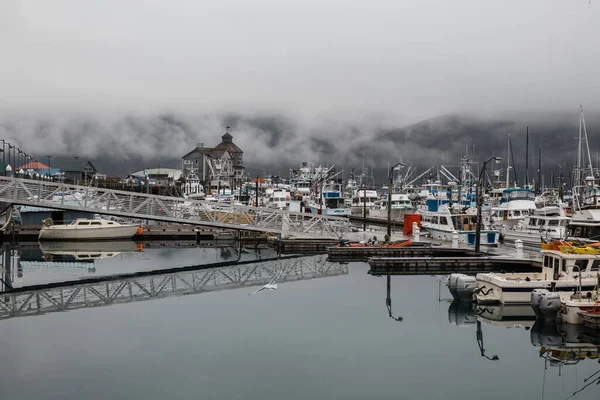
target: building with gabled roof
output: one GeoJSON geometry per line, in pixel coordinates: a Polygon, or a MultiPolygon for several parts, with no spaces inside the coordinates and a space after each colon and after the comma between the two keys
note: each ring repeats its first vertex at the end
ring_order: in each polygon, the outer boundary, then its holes
{"type": "Polygon", "coordinates": [[[59,166],[63,179],[69,180],[75,183],[81,183],[86,184],[89,180],[93,179],[98,172],[95,166],[88,160],[81,160],[77,158],[72,160],[60,161],[59,166]]]}
{"type": "Polygon", "coordinates": [[[186,177],[191,174],[195,174],[204,185],[207,182],[218,181],[231,182],[235,184],[239,183],[244,175],[245,169],[243,162],[243,152],[233,141],[233,136],[229,133],[230,127],[227,126],[221,142],[213,148],[204,147],[203,143],[198,144],[194,149],[182,157],[182,166],[183,176],[186,177]]]}

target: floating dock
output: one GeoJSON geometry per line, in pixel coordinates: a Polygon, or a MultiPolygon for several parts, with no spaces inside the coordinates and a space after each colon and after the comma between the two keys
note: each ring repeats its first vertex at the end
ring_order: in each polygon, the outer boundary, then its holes
{"type": "Polygon", "coordinates": [[[367,260],[370,266],[369,274],[377,276],[386,275],[404,275],[443,274],[459,273],[472,274],[483,272],[537,272],[541,269],[541,264],[540,260],[534,259],[527,259],[511,258],[504,256],[477,256],[473,257],[372,257],[367,260]]]}
{"type": "Polygon", "coordinates": [[[430,243],[422,242],[424,243],[413,243],[409,246],[405,247],[384,247],[372,246],[350,247],[327,247],[328,260],[334,262],[366,262],[373,257],[397,258],[432,257],[447,257],[447,258],[484,256],[486,253],[478,253],[471,249],[459,248],[452,248],[436,246],[430,243]]]}

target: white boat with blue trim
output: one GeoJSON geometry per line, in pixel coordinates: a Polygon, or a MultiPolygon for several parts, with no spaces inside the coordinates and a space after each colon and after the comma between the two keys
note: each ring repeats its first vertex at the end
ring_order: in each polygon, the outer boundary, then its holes
{"type": "Polygon", "coordinates": [[[320,197],[316,201],[309,204],[309,208],[312,213],[317,214],[339,216],[349,216],[351,213],[351,209],[346,207],[345,206],[341,188],[341,184],[333,183],[324,183],[320,192],[320,197]]]}
{"type": "MultiPolygon", "coordinates": [[[[436,203],[434,206],[430,201],[428,210],[419,210],[421,217],[421,226],[430,233],[432,238],[438,240],[452,241],[452,237],[454,232],[458,233],[458,241],[466,244],[474,245],[476,240],[476,221],[477,217],[475,209],[469,207],[464,211],[456,207],[450,207],[446,204],[442,204],[436,203]]],[[[488,245],[497,246],[499,238],[499,231],[483,226],[480,232],[480,245],[488,245]]]]}

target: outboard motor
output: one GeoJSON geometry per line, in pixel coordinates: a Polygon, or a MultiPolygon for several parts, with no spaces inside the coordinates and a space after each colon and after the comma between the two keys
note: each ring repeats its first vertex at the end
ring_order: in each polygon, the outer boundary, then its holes
{"type": "Polygon", "coordinates": [[[450,274],[447,284],[447,286],[450,292],[454,299],[458,299],[458,296],[456,288],[457,288],[457,280],[459,276],[463,275],[465,274],[458,274],[452,273],[454,274],[450,274]]]}
{"type": "Polygon", "coordinates": [[[534,312],[536,316],[536,319],[543,319],[543,315],[540,309],[540,300],[543,292],[544,293],[551,293],[546,289],[534,289],[531,293],[531,304],[534,312]]]}
{"type": "Polygon", "coordinates": [[[541,313],[543,314],[545,324],[555,324],[557,319],[557,312],[561,309],[562,305],[561,299],[559,294],[555,292],[550,292],[546,293],[542,293],[539,304],[541,313]]]}
{"type": "Polygon", "coordinates": [[[448,288],[454,299],[458,300],[462,302],[471,302],[473,294],[477,288],[477,282],[475,277],[464,274],[451,274],[448,281],[448,288]]]}

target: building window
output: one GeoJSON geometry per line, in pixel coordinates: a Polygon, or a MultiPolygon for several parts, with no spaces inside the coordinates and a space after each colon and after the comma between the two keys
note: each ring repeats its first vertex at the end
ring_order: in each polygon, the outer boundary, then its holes
{"type": "Polygon", "coordinates": [[[191,164],[191,161],[190,160],[184,160],[184,164],[189,164],[187,165],[191,164]]]}

